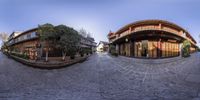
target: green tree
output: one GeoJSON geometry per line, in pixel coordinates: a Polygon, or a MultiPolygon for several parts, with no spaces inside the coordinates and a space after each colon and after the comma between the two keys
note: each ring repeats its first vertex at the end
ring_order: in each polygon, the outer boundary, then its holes
{"type": "MultiPolygon", "coordinates": [[[[80,41],[80,36],[77,31],[70,27],[63,25],[59,25],[54,27],[53,25],[49,24],[46,24],[39,26],[38,34],[39,32],[40,36],[41,41],[45,41],[46,45],[49,46],[53,46],[55,48],[60,48],[58,49],[62,50],[63,60],[65,60],[66,55],[68,55],[72,58],[74,58],[75,55],[78,49],[80,41]]],[[[47,54],[46,58],[48,61],[48,50],[47,48],[46,56],[47,54]]],[[[50,47],[46,47],[48,48],[50,47]]]]}
{"type": "Polygon", "coordinates": [[[112,43],[109,47],[109,52],[112,54],[110,55],[118,56],[118,54],[114,45],[112,43]]]}
{"type": "Polygon", "coordinates": [[[1,48],[1,49],[4,53],[8,53],[8,48],[9,50],[7,43],[8,42],[4,42],[1,48]]]}
{"type": "Polygon", "coordinates": [[[200,52],[200,48],[199,47],[197,48],[198,52],[200,52]]]}
{"type": "Polygon", "coordinates": [[[78,50],[79,45],[81,37],[80,36],[77,31],[72,28],[68,27],[64,25],[60,25],[55,27],[56,33],[58,37],[57,40],[58,38],[58,44],[57,42],[58,47],[62,49],[63,55],[63,59],[65,59],[65,56],[68,55],[72,58],[74,58],[74,56],[78,50]]]}
{"type": "Polygon", "coordinates": [[[7,40],[8,40],[8,36],[9,37],[7,33],[0,33],[0,40],[1,40],[0,44],[1,42],[0,47],[2,45],[1,49],[3,49],[1,50],[5,49],[7,40]]]}
{"type": "Polygon", "coordinates": [[[190,56],[190,50],[191,44],[188,40],[184,40],[182,47],[182,55],[183,57],[187,57],[190,56]]]}
{"type": "Polygon", "coordinates": [[[7,41],[9,36],[8,35],[7,33],[0,33],[0,39],[1,39],[3,43],[7,41]]]}
{"type": "MultiPolygon", "coordinates": [[[[51,42],[55,40],[54,35],[55,37],[55,33],[54,26],[52,24],[46,23],[48,24],[40,25],[38,26],[38,30],[36,31],[40,34],[39,35],[41,42],[42,46],[42,50],[44,45],[46,46],[45,48],[46,58],[45,56],[46,59],[44,60],[48,61],[48,55],[49,47],[51,43],[51,42]]],[[[41,56],[40,54],[39,56],[41,56]]]]}
{"type": "Polygon", "coordinates": [[[84,37],[87,37],[87,33],[85,29],[84,30],[83,28],[79,30],[79,34],[84,37]]]}

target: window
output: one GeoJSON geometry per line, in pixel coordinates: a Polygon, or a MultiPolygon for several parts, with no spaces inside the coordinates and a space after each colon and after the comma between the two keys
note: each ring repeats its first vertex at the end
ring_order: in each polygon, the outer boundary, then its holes
{"type": "Polygon", "coordinates": [[[186,33],[184,32],[182,36],[185,37],[186,37],[186,33]]]}
{"type": "Polygon", "coordinates": [[[19,41],[20,41],[24,40],[24,36],[23,35],[19,37],[19,41]]]}
{"type": "Polygon", "coordinates": [[[30,39],[31,38],[31,34],[29,34],[31,33],[27,34],[27,39],[30,39]]]}
{"type": "Polygon", "coordinates": [[[37,37],[36,36],[36,32],[32,32],[31,34],[31,38],[37,37]]]}

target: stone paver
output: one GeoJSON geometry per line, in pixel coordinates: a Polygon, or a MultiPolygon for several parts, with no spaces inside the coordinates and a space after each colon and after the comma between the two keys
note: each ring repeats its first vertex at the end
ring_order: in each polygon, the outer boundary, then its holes
{"type": "Polygon", "coordinates": [[[186,81],[193,82],[200,83],[200,79],[199,81],[200,75],[191,74],[187,76],[189,77],[186,78],[186,81]]]}
{"type": "Polygon", "coordinates": [[[26,66],[11,59],[0,53],[0,100],[175,100],[200,100],[200,77],[197,75],[200,75],[200,54],[198,53],[193,54],[188,58],[181,58],[179,57],[167,59],[152,60],[144,59],[138,59],[119,56],[120,57],[112,57],[105,53],[101,54],[95,54],[89,57],[87,61],[70,66],[62,69],[46,70],[38,69],[26,66]]]}

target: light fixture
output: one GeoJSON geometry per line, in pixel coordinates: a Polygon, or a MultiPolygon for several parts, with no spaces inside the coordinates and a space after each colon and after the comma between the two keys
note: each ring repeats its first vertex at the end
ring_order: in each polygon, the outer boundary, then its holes
{"type": "Polygon", "coordinates": [[[128,38],[126,38],[125,41],[128,42],[128,38]]]}

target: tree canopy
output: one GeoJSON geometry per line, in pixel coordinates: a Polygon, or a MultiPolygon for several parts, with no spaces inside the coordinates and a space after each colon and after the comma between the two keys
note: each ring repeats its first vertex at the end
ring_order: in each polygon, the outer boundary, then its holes
{"type": "Polygon", "coordinates": [[[50,24],[46,23],[48,24],[40,25],[39,26],[38,32],[40,35],[40,39],[43,41],[48,41],[56,48],[62,49],[61,50],[69,55],[75,55],[76,52],[78,48],[78,46],[80,42],[80,36],[77,31],[70,27],[63,25],[54,26],[50,24]]]}
{"type": "Polygon", "coordinates": [[[190,50],[191,44],[188,40],[184,40],[183,42],[182,49],[182,56],[185,57],[186,57],[190,56],[190,50]]]}
{"type": "Polygon", "coordinates": [[[1,38],[2,42],[6,42],[8,38],[8,34],[6,33],[0,33],[0,40],[1,38]]]}
{"type": "Polygon", "coordinates": [[[77,51],[79,43],[80,43],[80,36],[77,31],[72,28],[68,27],[64,25],[60,25],[55,27],[56,32],[58,39],[57,37],[58,41],[57,39],[57,44],[62,50],[68,54],[72,54],[73,55],[77,51]]]}
{"type": "Polygon", "coordinates": [[[38,27],[37,33],[38,31],[40,38],[40,40],[44,41],[49,40],[54,40],[55,33],[54,26],[52,24],[46,23],[48,24],[40,25],[38,27]]]}

